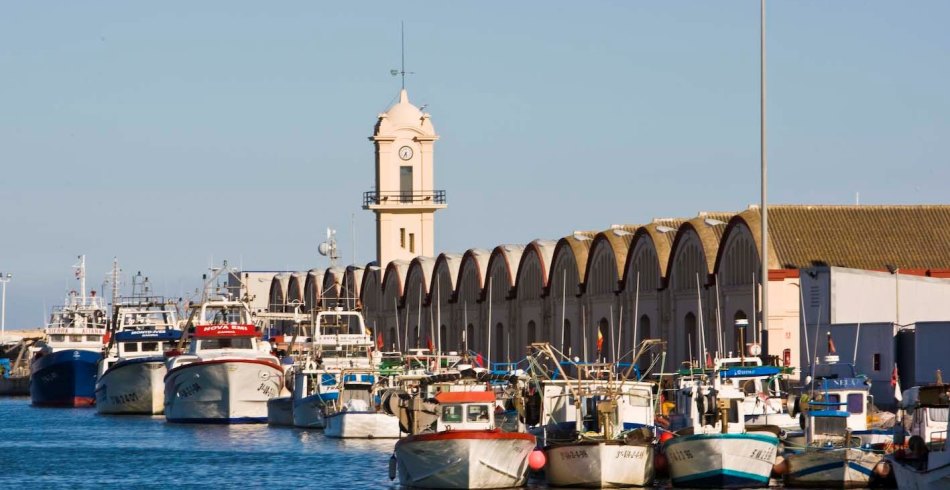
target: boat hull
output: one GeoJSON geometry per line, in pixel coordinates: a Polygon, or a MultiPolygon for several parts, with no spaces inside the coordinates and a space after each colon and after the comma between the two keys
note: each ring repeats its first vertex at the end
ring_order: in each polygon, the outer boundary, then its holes
{"type": "Polygon", "coordinates": [[[321,394],[317,394],[302,398],[293,400],[293,425],[300,428],[317,429],[321,429],[325,428],[324,408],[326,404],[326,400],[335,399],[337,393],[321,394]]]}
{"type": "Polygon", "coordinates": [[[824,450],[807,450],[800,453],[790,454],[785,457],[787,472],[784,477],[787,486],[804,487],[839,488],[861,488],[869,486],[874,477],[874,468],[883,461],[883,454],[851,448],[824,450]]]}
{"type": "Polygon", "coordinates": [[[169,371],[165,377],[164,390],[165,415],[168,422],[185,423],[267,423],[267,401],[279,395],[283,385],[283,372],[277,364],[259,360],[229,359],[225,360],[199,361],[182,365],[169,371]]]}
{"type": "Polygon", "coordinates": [[[100,414],[145,414],[152,415],[164,413],[164,377],[167,371],[164,357],[149,357],[121,361],[112,366],[101,375],[96,385],[96,408],[100,414]]]}
{"type": "Polygon", "coordinates": [[[674,486],[714,488],[767,486],[775,460],[779,440],[775,435],[764,433],[746,433],[742,434],[696,434],[676,437],[664,443],[664,449],[669,465],[671,480],[674,486]]]}
{"type": "Polygon", "coordinates": [[[287,396],[274,398],[267,401],[267,424],[275,426],[293,426],[293,402],[292,397],[287,396]]]}
{"type": "Polygon", "coordinates": [[[30,391],[31,401],[34,406],[89,407],[95,405],[95,388],[97,373],[97,365],[102,355],[98,352],[72,349],[46,354],[34,360],[31,364],[30,391]]]}
{"type": "Polygon", "coordinates": [[[372,411],[343,411],[328,415],[324,418],[325,422],[324,434],[329,437],[338,438],[399,438],[401,434],[398,418],[384,413],[372,411]]]}
{"type": "Polygon", "coordinates": [[[614,487],[645,486],[652,484],[654,477],[653,447],[648,445],[628,445],[619,441],[599,442],[584,442],[545,447],[546,457],[545,475],[550,486],[561,487],[609,488],[614,487]]]}
{"type": "Polygon", "coordinates": [[[926,470],[920,470],[906,463],[896,461],[892,459],[888,461],[897,483],[897,487],[903,490],[950,490],[950,460],[946,455],[939,461],[934,457],[936,453],[930,453],[931,461],[926,470]]]}
{"type": "Polygon", "coordinates": [[[30,384],[28,376],[14,376],[8,378],[0,377],[0,396],[30,396],[30,384]]]}
{"type": "Polygon", "coordinates": [[[394,447],[400,485],[421,488],[502,488],[523,486],[527,479],[528,457],[535,447],[536,440],[533,436],[522,433],[508,433],[497,430],[483,431],[465,431],[459,430],[409,436],[398,441],[394,447]]]}

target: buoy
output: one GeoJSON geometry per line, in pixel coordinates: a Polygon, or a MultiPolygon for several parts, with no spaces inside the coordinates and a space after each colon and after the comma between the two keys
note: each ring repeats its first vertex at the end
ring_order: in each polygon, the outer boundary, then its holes
{"type": "Polygon", "coordinates": [[[657,475],[666,475],[668,468],[668,462],[666,457],[664,453],[659,453],[654,456],[654,469],[657,475]]]}
{"type": "Polygon", "coordinates": [[[773,466],[772,472],[773,476],[777,477],[781,477],[788,472],[788,462],[782,455],[776,456],[776,461],[773,466]]]}
{"type": "Polygon", "coordinates": [[[389,460],[389,476],[390,480],[394,480],[396,477],[397,470],[396,472],[397,460],[394,453],[389,460]]]}
{"type": "Polygon", "coordinates": [[[881,478],[887,478],[891,472],[890,463],[886,461],[881,461],[874,467],[873,471],[875,475],[881,478]]]}
{"type": "Polygon", "coordinates": [[[662,444],[675,437],[675,436],[672,432],[666,431],[662,431],[659,438],[660,443],[662,444]]]}
{"type": "Polygon", "coordinates": [[[545,466],[546,458],[544,452],[540,450],[535,450],[530,453],[528,460],[529,466],[532,470],[537,471],[541,470],[545,466]]]}

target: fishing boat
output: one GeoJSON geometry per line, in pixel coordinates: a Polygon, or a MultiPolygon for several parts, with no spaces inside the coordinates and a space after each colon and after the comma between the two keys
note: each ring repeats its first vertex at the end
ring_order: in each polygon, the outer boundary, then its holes
{"type": "MultiPolygon", "coordinates": [[[[654,384],[626,378],[613,363],[597,363],[581,364],[568,361],[578,374],[571,379],[548,343],[538,343],[531,346],[537,353],[530,364],[532,379],[525,388],[522,415],[526,423],[532,425],[529,432],[537,436],[545,454],[544,473],[549,485],[556,487],[579,487],[602,488],[651,485],[654,477],[654,384]],[[555,376],[549,376],[551,365],[555,366],[555,376]],[[542,369],[546,357],[550,362],[542,369]]],[[[648,339],[641,348],[641,355],[647,346],[662,343],[648,339]]]]}
{"type": "Polygon", "coordinates": [[[392,387],[385,378],[380,378],[378,370],[355,370],[345,369],[340,374],[340,384],[337,398],[325,407],[325,436],[335,438],[397,438],[401,435],[398,417],[380,410],[380,393],[392,387]]]}
{"type": "Polygon", "coordinates": [[[99,373],[96,385],[96,407],[98,412],[104,414],[145,414],[152,415],[164,413],[164,377],[167,372],[165,352],[175,347],[183,333],[177,328],[177,310],[174,304],[166,302],[160,298],[133,297],[114,305],[114,310],[110,341],[106,350],[106,356],[99,365],[99,373]]]}
{"type": "Polygon", "coordinates": [[[80,282],[80,290],[69,293],[63,306],[53,309],[49,323],[44,330],[45,338],[32,346],[33,356],[30,368],[30,393],[32,404],[38,406],[91,407],[95,402],[95,387],[98,363],[102,357],[103,340],[107,325],[105,304],[95,291],[85,292],[85,256],[80,256],[75,275],[80,282]]]}
{"type": "Polygon", "coordinates": [[[910,388],[903,395],[905,415],[902,428],[910,437],[906,449],[900,449],[887,457],[887,462],[894,473],[898,488],[911,490],[950,489],[950,450],[947,446],[947,422],[950,409],[950,384],[942,383],[938,372],[938,382],[933,385],[910,388]]]}
{"type": "Polygon", "coordinates": [[[495,420],[497,403],[495,393],[487,388],[487,384],[471,378],[447,381],[453,376],[442,374],[434,377],[443,380],[435,384],[421,386],[419,395],[404,400],[401,405],[400,420],[409,435],[398,440],[390,464],[390,479],[398,477],[401,485],[418,488],[506,488],[524,485],[527,479],[528,459],[536,444],[535,436],[522,432],[506,432],[499,428],[495,420]]]}
{"type": "Polygon", "coordinates": [[[344,369],[371,371],[379,362],[381,355],[375,348],[375,344],[370,333],[366,328],[360,312],[337,307],[331,310],[317,312],[315,320],[310,349],[301,365],[295,368],[293,388],[293,423],[295,427],[323,429],[326,425],[325,416],[326,410],[339,399],[340,375],[344,369]]]}
{"type": "Polygon", "coordinates": [[[800,430],[800,421],[787,410],[787,402],[788,394],[782,385],[787,383],[787,377],[794,372],[790,367],[763,365],[760,357],[754,356],[740,357],[715,358],[714,368],[719,374],[713,381],[731,379],[744,394],[743,407],[746,423],[752,425],[774,425],[786,430],[800,430]]]}
{"type": "Polygon", "coordinates": [[[870,486],[887,477],[889,470],[883,463],[884,453],[862,446],[860,438],[852,436],[847,426],[848,412],[840,410],[837,402],[823,405],[813,405],[803,414],[805,418],[806,444],[805,448],[795,448],[785,455],[779,471],[783,475],[786,486],[793,487],[850,488],[862,488],[870,486]]]}
{"type": "Polygon", "coordinates": [[[164,379],[164,399],[166,420],[170,422],[191,423],[267,423],[267,401],[280,395],[283,388],[283,371],[276,357],[272,355],[270,345],[262,340],[260,329],[253,324],[247,302],[227,298],[209,296],[192,310],[187,332],[190,344],[186,353],[170,358],[167,363],[167,373],[164,379]]]}
{"type": "MultiPolygon", "coordinates": [[[[807,385],[801,395],[790,400],[791,413],[795,414],[806,411],[812,402],[835,404],[848,413],[847,426],[852,436],[860,439],[862,445],[875,446],[894,442],[894,428],[875,427],[868,423],[877,413],[874,408],[870,394],[871,382],[866,376],[857,373],[852,363],[840,362],[829,331],[828,336],[828,355],[824,356],[821,363],[816,359],[813,376],[806,377],[807,385]]],[[[787,431],[784,440],[789,446],[806,446],[805,430],[787,431]]]]}
{"type": "Polygon", "coordinates": [[[39,339],[35,338],[23,338],[14,345],[3,352],[4,355],[12,356],[15,352],[15,357],[10,358],[6,357],[0,358],[0,396],[29,396],[30,373],[29,364],[29,357],[30,347],[39,339]]]}
{"type": "Polygon", "coordinates": [[[744,409],[745,395],[735,384],[733,379],[724,377],[714,383],[710,378],[719,373],[701,369],[678,378],[675,393],[677,414],[688,422],[686,427],[677,431],[661,446],[668,462],[673,486],[711,488],[767,486],[776,459],[779,427],[746,425],[744,409]]]}

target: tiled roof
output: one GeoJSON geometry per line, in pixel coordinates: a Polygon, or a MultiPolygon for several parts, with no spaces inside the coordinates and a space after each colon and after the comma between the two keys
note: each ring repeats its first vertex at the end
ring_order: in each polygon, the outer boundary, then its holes
{"type": "MultiPolygon", "coordinates": [[[[866,205],[846,206],[824,205],[769,205],[770,268],[801,268],[821,264],[862,269],[883,269],[887,263],[905,269],[950,269],[950,205],[866,205]]],[[[757,238],[760,225],[759,208],[752,208],[740,214],[757,238]]]]}

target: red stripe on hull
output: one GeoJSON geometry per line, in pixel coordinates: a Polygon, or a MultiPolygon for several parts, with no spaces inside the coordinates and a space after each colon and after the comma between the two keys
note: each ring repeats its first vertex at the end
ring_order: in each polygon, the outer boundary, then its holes
{"type": "Polygon", "coordinates": [[[283,373],[282,369],[276,364],[270,361],[251,359],[215,359],[215,360],[191,362],[177,367],[166,373],[165,378],[166,379],[173,373],[185,368],[216,364],[231,363],[241,363],[258,364],[270,367],[283,373]]]}
{"type": "Polygon", "coordinates": [[[47,402],[33,402],[32,405],[42,407],[76,407],[78,408],[91,407],[95,406],[95,398],[85,397],[80,397],[76,396],[71,400],[66,400],[47,402]]]}
{"type": "Polygon", "coordinates": [[[525,440],[535,442],[537,438],[530,434],[514,432],[503,432],[499,429],[491,430],[454,430],[428,434],[419,434],[406,437],[397,441],[397,445],[405,443],[416,442],[445,440],[472,439],[525,440]]]}

